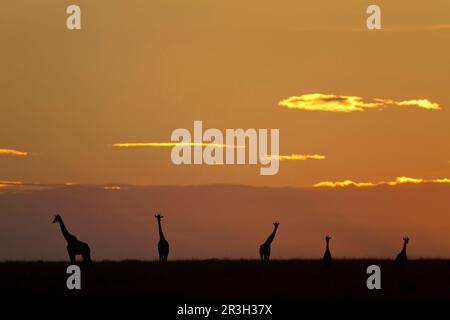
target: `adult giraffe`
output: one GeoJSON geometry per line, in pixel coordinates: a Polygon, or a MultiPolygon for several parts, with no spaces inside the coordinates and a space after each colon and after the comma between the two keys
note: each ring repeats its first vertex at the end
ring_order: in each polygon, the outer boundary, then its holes
{"type": "Polygon", "coordinates": [[[325,268],[329,268],[331,265],[332,261],[332,257],[329,246],[329,242],[331,239],[331,237],[327,235],[325,238],[326,244],[326,249],[323,258],[323,263],[325,268]]]}
{"type": "Polygon", "coordinates": [[[260,245],[260,251],[259,249],[260,254],[261,262],[268,262],[270,259],[271,248],[271,244],[275,237],[279,224],[279,222],[274,222],[273,225],[274,225],[274,229],[273,231],[269,236],[264,243],[260,245]]]}
{"type": "Polygon", "coordinates": [[[71,264],[76,264],[76,255],[81,255],[83,259],[83,262],[87,263],[91,263],[90,248],[87,243],[82,242],[78,240],[75,236],[69,233],[60,215],[56,215],[52,223],[59,223],[61,231],[64,237],[67,242],[67,249],[70,259],[71,264]]]}
{"type": "Polygon", "coordinates": [[[407,237],[403,238],[403,240],[404,242],[402,250],[397,256],[396,259],[396,263],[400,264],[401,265],[405,265],[407,262],[408,261],[407,254],[406,249],[407,251],[407,245],[409,241],[409,239],[410,238],[407,237]]]}
{"type": "Polygon", "coordinates": [[[169,244],[167,240],[165,238],[163,233],[161,224],[161,220],[163,216],[159,214],[155,215],[157,219],[158,223],[159,235],[160,239],[158,243],[158,250],[160,262],[167,262],[167,260],[169,252],[169,244]]]}

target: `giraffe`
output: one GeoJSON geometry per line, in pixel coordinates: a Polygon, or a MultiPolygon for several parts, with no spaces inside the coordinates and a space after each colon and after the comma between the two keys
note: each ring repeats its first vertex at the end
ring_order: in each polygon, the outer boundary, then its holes
{"type": "Polygon", "coordinates": [[[83,262],[88,263],[92,263],[90,255],[90,248],[87,243],[82,242],[77,239],[74,235],[70,234],[65,226],[61,216],[59,214],[54,217],[53,223],[59,223],[61,231],[64,237],[67,242],[67,249],[70,259],[71,264],[76,264],[76,255],[81,255],[83,259],[83,262]]]}
{"type": "Polygon", "coordinates": [[[328,268],[331,266],[332,258],[331,253],[329,247],[329,242],[331,239],[331,237],[327,235],[325,238],[326,242],[326,249],[323,258],[323,262],[325,267],[328,268]]]}
{"type": "Polygon", "coordinates": [[[407,237],[403,238],[404,242],[402,251],[397,255],[396,260],[397,263],[402,265],[406,264],[407,260],[408,260],[406,251],[407,245],[409,241],[409,239],[410,238],[407,237]]]}
{"type": "Polygon", "coordinates": [[[268,262],[270,258],[271,248],[271,244],[274,239],[275,236],[279,225],[279,222],[274,222],[273,225],[274,225],[274,229],[270,236],[268,237],[264,243],[260,245],[260,251],[259,249],[260,254],[261,262],[268,262]]]}
{"type": "Polygon", "coordinates": [[[161,220],[163,216],[159,214],[158,214],[154,216],[157,218],[159,231],[159,235],[160,239],[158,243],[158,250],[160,262],[167,262],[167,260],[169,252],[169,244],[167,240],[165,238],[163,233],[161,224],[161,220]]]}

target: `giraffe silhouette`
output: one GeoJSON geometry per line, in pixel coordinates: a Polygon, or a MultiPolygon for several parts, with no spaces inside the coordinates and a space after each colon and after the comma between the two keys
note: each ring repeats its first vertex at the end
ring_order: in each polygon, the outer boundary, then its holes
{"type": "Polygon", "coordinates": [[[396,259],[396,263],[402,265],[406,264],[408,259],[407,256],[407,252],[406,252],[408,241],[409,243],[409,239],[410,238],[406,237],[402,239],[404,240],[404,242],[402,251],[397,255],[396,259]]]}
{"type": "Polygon", "coordinates": [[[274,222],[273,225],[274,225],[274,229],[272,233],[269,236],[264,243],[260,245],[260,249],[259,250],[260,254],[261,262],[268,262],[270,259],[271,248],[271,244],[275,237],[279,224],[279,222],[274,222]]]}
{"type": "Polygon", "coordinates": [[[325,267],[325,268],[329,268],[331,266],[332,258],[331,253],[329,247],[329,242],[331,239],[331,237],[327,235],[325,238],[326,242],[326,248],[325,252],[323,256],[323,263],[325,267]]]}
{"type": "Polygon", "coordinates": [[[155,215],[156,219],[157,217],[159,231],[159,235],[160,239],[158,243],[158,250],[160,262],[167,262],[169,251],[169,244],[167,240],[165,238],[163,233],[161,224],[161,220],[163,216],[159,214],[155,215]]]}
{"type": "Polygon", "coordinates": [[[70,234],[65,226],[63,221],[60,215],[56,215],[52,223],[59,223],[61,231],[64,237],[67,242],[67,249],[70,259],[71,264],[76,264],[76,255],[81,255],[84,263],[92,263],[90,255],[90,248],[87,243],[82,242],[77,239],[74,235],[70,234]]]}

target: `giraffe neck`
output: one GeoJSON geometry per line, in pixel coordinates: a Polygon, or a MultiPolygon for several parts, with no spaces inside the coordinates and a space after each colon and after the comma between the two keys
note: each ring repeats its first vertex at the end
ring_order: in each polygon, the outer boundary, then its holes
{"type": "Polygon", "coordinates": [[[329,251],[329,239],[327,239],[326,242],[326,250],[329,251]]]}
{"type": "Polygon", "coordinates": [[[73,237],[68,231],[64,224],[64,223],[61,218],[61,220],[59,222],[60,228],[63,235],[67,242],[71,241],[72,237],[73,237]]]}
{"type": "Polygon", "coordinates": [[[273,241],[276,234],[277,228],[277,226],[275,226],[273,231],[269,237],[267,238],[266,242],[267,244],[271,244],[272,240],[273,241]]]}
{"type": "Polygon", "coordinates": [[[162,228],[161,223],[161,222],[158,218],[158,220],[159,236],[161,240],[165,240],[165,239],[162,228]]]}
{"type": "Polygon", "coordinates": [[[405,252],[406,252],[406,250],[407,244],[405,240],[402,251],[405,252]]]}

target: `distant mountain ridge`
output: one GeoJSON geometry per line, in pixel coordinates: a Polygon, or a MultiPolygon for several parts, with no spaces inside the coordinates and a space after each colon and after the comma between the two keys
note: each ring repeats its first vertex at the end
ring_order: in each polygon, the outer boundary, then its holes
{"type": "Polygon", "coordinates": [[[367,188],[329,188],[255,187],[242,185],[142,186],[112,184],[104,185],[75,185],[26,185],[12,190],[2,189],[0,196],[0,209],[2,220],[0,227],[0,260],[54,260],[67,259],[64,241],[59,231],[51,222],[54,215],[58,213],[63,216],[69,230],[91,245],[93,259],[157,259],[158,230],[153,217],[156,211],[161,211],[164,216],[165,235],[171,244],[171,258],[257,258],[259,245],[271,230],[271,223],[276,220],[280,221],[279,233],[272,245],[272,258],[319,258],[323,253],[323,238],[327,233],[333,236],[332,250],[335,257],[393,257],[401,246],[403,236],[411,237],[410,257],[450,257],[450,223],[448,201],[450,197],[450,185],[425,184],[421,185],[382,186],[367,188]]]}

